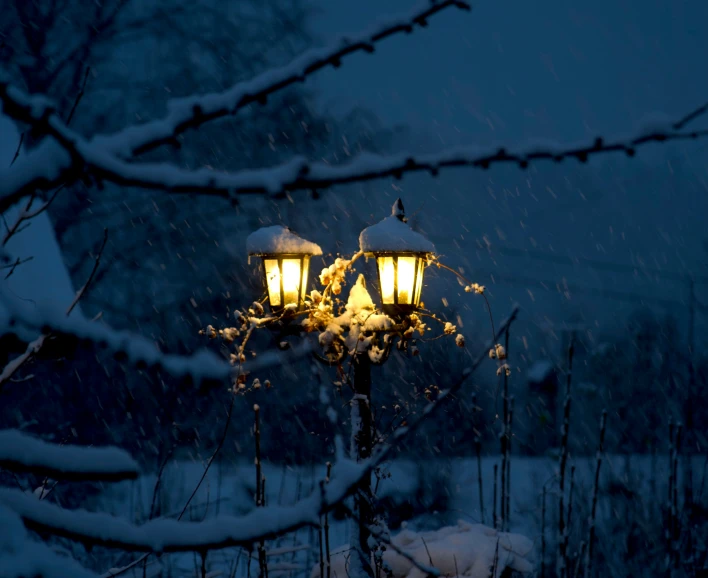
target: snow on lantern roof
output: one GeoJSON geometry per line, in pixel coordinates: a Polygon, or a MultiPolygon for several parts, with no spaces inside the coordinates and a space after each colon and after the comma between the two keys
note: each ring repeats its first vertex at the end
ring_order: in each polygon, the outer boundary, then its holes
{"type": "Polygon", "coordinates": [[[315,243],[306,240],[292,232],[289,228],[279,225],[275,225],[261,228],[250,234],[247,239],[247,251],[249,255],[290,254],[322,255],[322,249],[315,243]]]}
{"type": "Polygon", "coordinates": [[[361,251],[365,253],[405,252],[420,253],[433,253],[435,249],[433,243],[419,233],[415,232],[405,221],[403,205],[399,198],[392,207],[392,215],[384,219],[380,222],[365,229],[361,233],[359,239],[361,251]]]}

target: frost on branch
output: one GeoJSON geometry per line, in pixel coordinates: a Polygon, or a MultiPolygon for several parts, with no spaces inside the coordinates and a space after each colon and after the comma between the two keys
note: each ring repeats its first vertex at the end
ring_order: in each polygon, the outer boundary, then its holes
{"type": "Polygon", "coordinates": [[[0,434],[0,467],[16,472],[28,472],[55,479],[64,479],[104,481],[114,481],[138,478],[139,466],[126,451],[113,447],[99,448],[51,444],[24,434],[16,430],[2,430],[0,434]]]}

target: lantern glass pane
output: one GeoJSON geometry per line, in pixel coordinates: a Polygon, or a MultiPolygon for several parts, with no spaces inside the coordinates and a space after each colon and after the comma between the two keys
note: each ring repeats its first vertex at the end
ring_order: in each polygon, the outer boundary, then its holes
{"type": "Polygon", "coordinates": [[[307,294],[310,256],[305,256],[303,259],[303,265],[301,291],[301,299],[304,300],[304,298],[307,294]]]}
{"type": "Polygon", "coordinates": [[[377,257],[379,271],[379,275],[381,290],[382,304],[394,304],[395,273],[393,257],[389,256],[377,257]]]}
{"type": "Polygon", "coordinates": [[[284,295],[284,305],[298,304],[301,284],[301,262],[299,258],[286,258],[282,260],[283,293],[284,295]]]}
{"type": "Polygon", "coordinates": [[[416,261],[417,257],[413,256],[399,256],[397,266],[397,278],[398,304],[405,305],[411,305],[414,294],[415,284],[416,261]]]}
{"type": "Polygon", "coordinates": [[[276,307],[281,306],[280,281],[281,277],[277,259],[264,259],[264,264],[268,294],[271,306],[276,307]]]}
{"type": "Polygon", "coordinates": [[[420,302],[421,293],[423,281],[424,266],[425,266],[423,259],[419,257],[416,277],[416,285],[414,302],[413,305],[418,306],[420,302]]]}

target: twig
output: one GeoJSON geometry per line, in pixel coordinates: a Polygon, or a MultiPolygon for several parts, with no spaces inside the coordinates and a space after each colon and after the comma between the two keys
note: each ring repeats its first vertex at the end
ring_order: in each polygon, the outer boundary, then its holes
{"type": "Polygon", "coordinates": [[[76,110],[84,95],[87,82],[91,68],[92,67],[88,66],[85,72],[83,81],[79,92],[74,102],[71,110],[67,118],[66,123],[67,127],[70,126],[72,120],[76,110]]]}
{"type": "Polygon", "coordinates": [[[100,265],[100,261],[108,240],[108,230],[104,228],[104,234],[102,243],[98,253],[95,259],[94,265],[88,278],[84,285],[80,289],[66,312],[67,316],[70,315],[73,310],[89,288],[93,280],[100,265]]]}
{"type": "Polygon", "coordinates": [[[35,198],[32,194],[24,210],[21,211],[13,225],[7,228],[7,231],[3,238],[2,244],[3,248],[13,236],[25,228],[20,229],[20,225],[24,222],[29,220],[37,216],[48,209],[48,208],[56,198],[58,194],[64,187],[64,185],[60,185],[51,196],[48,201],[44,202],[40,207],[34,210],[30,210],[35,198]]]}
{"type": "Polygon", "coordinates": [[[568,446],[570,419],[571,403],[572,366],[574,351],[574,335],[572,335],[568,351],[568,364],[566,378],[566,395],[564,405],[564,409],[563,422],[561,430],[561,444],[559,462],[559,502],[558,525],[558,540],[557,573],[560,578],[566,578],[567,574],[567,529],[565,526],[565,509],[564,505],[565,493],[565,480],[566,468],[568,457],[568,446]]]}
{"type": "MultiPolygon", "coordinates": [[[[28,344],[24,352],[6,365],[0,375],[0,390],[14,375],[22,366],[38,353],[51,333],[44,333],[28,344]]],[[[95,259],[94,266],[86,282],[77,293],[74,299],[67,309],[66,314],[68,317],[89,288],[99,266],[102,254],[107,242],[108,234],[106,229],[104,229],[104,236],[102,244],[95,259]]]]}
{"type": "MultiPolygon", "coordinates": [[[[566,554],[566,559],[568,559],[568,555],[570,536],[572,517],[573,499],[574,481],[575,469],[577,468],[573,465],[570,470],[570,476],[569,491],[567,513],[566,529],[563,537],[564,543],[564,550],[566,554]]],[[[570,575],[568,569],[566,569],[566,575],[570,575]]]]}
{"type": "Polygon", "coordinates": [[[427,544],[422,536],[421,535],[421,540],[428,556],[429,562],[431,567],[434,567],[434,562],[433,562],[431,554],[428,548],[427,544]]]}
{"type": "Polygon", "coordinates": [[[511,496],[511,453],[512,431],[514,408],[514,396],[512,395],[509,400],[507,447],[507,463],[506,461],[507,473],[506,478],[507,478],[506,501],[507,499],[506,508],[506,531],[510,531],[510,514],[511,510],[510,506],[511,496]]]}
{"type": "Polygon", "coordinates": [[[497,507],[497,496],[498,474],[498,464],[495,463],[493,467],[493,500],[492,519],[493,527],[498,530],[497,507]]]}
{"type": "Polygon", "coordinates": [[[673,550],[672,555],[674,568],[677,569],[680,567],[680,547],[681,531],[680,516],[678,508],[678,478],[677,474],[682,430],[682,424],[678,423],[676,427],[676,432],[674,448],[674,453],[672,461],[672,467],[674,482],[673,486],[672,507],[673,529],[672,527],[673,539],[673,550]]]}
{"type": "Polygon", "coordinates": [[[481,523],[484,524],[485,522],[484,508],[483,487],[482,467],[481,448],[481,441],[478,435],[475,439],[475,447],[477,459],[478,481],[479,494],[480,512],[481,523]]]}
{"type": "MultiPolygon", "coordinates": [[[[329,512],[325,512],[324,516],[325,526],[324,524],[325,542],[325,550],[327,569],[327,578],[331,578],[331,563],[330,546],[329,523],[329,512]]],[[[331,470],[332,466],[331,462],[327,462],[327,472],[326,483],[330,483],[329,482],[331,475],[331,470]]]]}
{"type": "Polygon", "coordinates": [[[581,567],[586,547],[586,541],[581,541],[575,567],[573,574],[573,578],[576,578],[580,576],[581,567]]]}
{"type": "MultiPolygon", "coordinates": [[[[256,481],[256,494],[255,496],[256,508],[265,507],[264,490],[265,480],[262,475],[261,451],[260,436],[260,408],[258,404],[254,404],[253,408],[254,414],[255,461],[256,481]]],[[[258,557],[260,573],[261,578],[267,578],[267,562],[265,552],[265,544],[263,539],[261,539],[258,550],[258,557]]]]}
{"type": "MultiPolygon", "coordinates": [[[[230,404],[227,413],[226,423],[223,432],[216,449],[208,461],[203,473],[192,493],[179,514],[177,520],[181,520],[205,478],[211,465],[221,449],[225,441],[229,427],[236,397],[235,395],[232,395],[230,404]]],[[[114,571],[109,571],[100,576],[100,578],[114,578],[128,571],[138,565],[142,562],[147,560],[153,552],[148,552],[129,564],[121,568],[114,571]]]]}
{"type": "MultiPolygon", "coordinates": [[[[507,462],[509,458],[508,454],[509,434],[508,428],[509,400],[509,395],[508,376],[506,370],[503,373],[503,401],[501,445],[501,456],[502,460],[501,467],[501,502],[500,507],[501,517],[500,526],[501,530],[506,530],[506,520],[507,514],[506,510],[507,502],[506,496],[507,488],[507,462]]],[[[508,357],[509,339],[509,331],[508,328],[504,335],[505,352],[508,357]]]]}
{"type": "Polygon", "coordinates": [[[592,492],[592,496],[591,511],[589,519],[589,531],[587,545],[587,554],[585,564],[584,578],[591,578],[591,573],[592,558],[595,536],[595,528],[600,476],[604,447],[604,442],[607,418],[607,410],[603,410],[600,422],[600,430],[598,448],[596,454],[596,464],[592,492]]]}
{"type": "Polygon", "coordinates": [[[9,166],[12,167],[19,156],[20,152],[21,152],[21,148],[25,138],[26,133],[22,132],[20,136],[20,139],[17,147],[13,157],[9,166]]]}
{"type": "Polygon", "coordinates": [[[540,578],[545,578],[546,550],[546,541],[545,536],[546,530],[545,526],[546,516],[546,487],[544,484],[542,494],[542,501],[541,524],[541,558],[540,562],[541,566],[540,571],[540,578]]]}

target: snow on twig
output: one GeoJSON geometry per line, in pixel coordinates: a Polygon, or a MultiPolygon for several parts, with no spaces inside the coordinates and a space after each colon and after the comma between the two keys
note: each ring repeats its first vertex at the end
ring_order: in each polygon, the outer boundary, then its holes
{"type": "Polygon", "coordinates": [[[138,478],[139,466],[126,451],[113,447],[100,447],[100,448],[52,444],[14,430],[0,430],[0,467],[15,472],[29,472],[54,479],[97,481],[116,481],[138,478]]]}
{"type": "Polygon", "coordinates": [[[344,36],[326,47],[309,50],[287,65],[269,70],[250,80],[237,84],[226,91],[171,100],[167,105],[168,113],[165,118],[130,127],[113,134],[95,137],[92,143],[118,156],[126,158],[134,157],[176,140],[179,135],[190,129],[195,129],[207,122],[235,114],[240,110],[254,103],[265,103],[269,96],[287,87],[303,82],[311,75],[330,66],[338,69],[343,59],[358,52],[372,54],[375,50],[375,44],[398,34],[414,32],[415,26],[425,27],[429,18],[451,7],[470,11],[470,5],[465,0],[450,0],[438,1],[424,0],[413,10],[404,14],[386,17],[368,29],[353,36],[344,36]]]}

